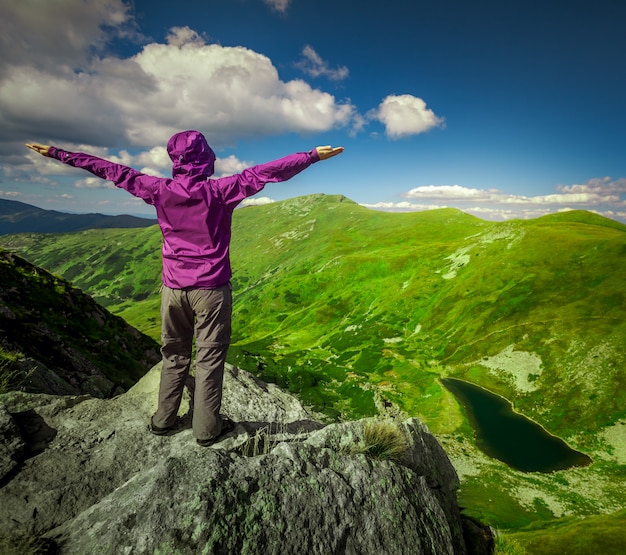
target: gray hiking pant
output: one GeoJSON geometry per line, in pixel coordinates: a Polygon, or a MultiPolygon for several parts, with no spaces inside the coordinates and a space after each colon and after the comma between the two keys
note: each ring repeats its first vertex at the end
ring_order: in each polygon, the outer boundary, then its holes
{"type": "Polygon", "coordinates": [[[192,352],[192,343],[195,335],[196,350],[195,389],[193,393],[193,412],[192,421],[193,437],[202,440],[211,439],[219,435],[223,424],[220,415],[224,366],[231,336],[232,298],[230,283],[217,289],[204,289],[182,290],[163,287],[161,305],[162,332],[162,346],[161,350],[163,361],[160,382],[158,408],[152,419],[152,424],[160,428],[168,428],[174,425],[181,402],[184,388],[189,375],[192,352]]]}

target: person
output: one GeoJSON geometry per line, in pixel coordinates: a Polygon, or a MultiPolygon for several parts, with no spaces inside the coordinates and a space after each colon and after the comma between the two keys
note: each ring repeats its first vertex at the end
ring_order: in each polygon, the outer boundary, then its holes
{"type": "Polygon", "coordinates": [[[71,152],[52,146],[30,143],[25,145],[34,151],[68,165],[85,170],[100,178],[108,180],[155,207],[158,221],[162,234],[162,281],[161,312],[162,363],[157,409],[150,419],[149,430],[156,435],[167,435],[174,430],[185,384],[189,376],[193,341],[195,337],[196,349],[195,388],[192,399],[192,432],[199,445],[208,446],[234,428],[234,422],[220,414],[224,366],[231,336],[232,297],[230,281],[231,271],[229,251],[233,211],[244,199],[260,191],[267,183],[286,181],[320,160],[326,160],[343,152],[343,147],[319,146],[308,152],[295,153],[274,161],[250,167],[235,175],[212,179],[216,157],[202,133],[193,129],[174,134],[168,141],[167,150],[172,163],[172,179],[147,175],[129,167],[81,152],[71,152]]]}

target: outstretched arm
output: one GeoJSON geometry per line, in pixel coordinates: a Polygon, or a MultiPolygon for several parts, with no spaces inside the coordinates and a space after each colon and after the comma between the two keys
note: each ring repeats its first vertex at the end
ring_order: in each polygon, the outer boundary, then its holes
{"type": "Polygon", "coordinates": [[[36,143],[27,143],[26,146],[32,150],[44,156],[54,158],[65,164],[85,170],[102,179],[113,182],[116,186],[124,189],[149,204],[155,204],[155,196],[160,178],[155,177],[144,174],[130,167],[115,163],[95,156],[80,152],[70,152],[59,149],[53,146],[43,145],[36,143]]]}
{"type": "Polygon", "coordinates": [[[287,181],[314,163],[333,157],[343,152],[344,148],[328,146],[319,146],[307,152],[295,153],[273,161],[251,167],[235,175],[214,180],[225,202],[233,208],[244,199],[262,190],[266,184],[287,181]]]}

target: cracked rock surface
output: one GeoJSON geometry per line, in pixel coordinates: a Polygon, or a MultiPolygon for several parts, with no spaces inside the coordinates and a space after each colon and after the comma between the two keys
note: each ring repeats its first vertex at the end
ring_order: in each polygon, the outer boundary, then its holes
{"type": "Polygon", "coordinates": [[[235,430],[207,449],[197,445],[190,433],[188,395],[183,403],[179,426],[171,436],[153,436],[146,427],[155,408],[160,368],[158,364],[127,392],[110,400],[83,396],[58,396],[12,392],[0,396],[0,536],[23,535],[46,538],[63,554],[107,553],[114,554],[280,553],[301,554],[351,553],[466,554],[456,495],[458,478],[444,451],[422,422],[412,418],[397,424],[407,438],[407,451],[400,462],[371,458],[350,448],[364,440],[365,420],[325,425],[294,397],[232,366],[226,369],[222,412],[238,423],[235,430]]]}

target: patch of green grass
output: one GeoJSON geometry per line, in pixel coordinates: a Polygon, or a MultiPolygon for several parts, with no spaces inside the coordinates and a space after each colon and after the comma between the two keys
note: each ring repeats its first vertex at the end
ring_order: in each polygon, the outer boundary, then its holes
{"type": "Polygon", "coordinates": [[[626,509],[613,514],[594,516],[582,519],[569,517],[546,523],[537,523],[532,526],[520,531],[507,533],[506,537],[522,545],[529,555],[552,555],[557,554],[580,555],[623,555],[626,544],[626,509]]]}
{"type": "MultiPolygon", "coordinates": [[[[300,395],[303,400],[333,419],[376,415],[381,399],[410,416],[419,416],[438,437],[457,433],[472,443],[473,435],[458,404],[438,383],[439,376],[466,378],[510,400],[518,411],[585,452],[604,449],[597,438],[602,429],[626,417],[626,353],[626,296],[622,290],[626,265],[626,226],[587,212],[575,211],[527,221],[487,222],[451,209],[405,214],[373,212],[339,196],[314,195],[234,212],[232,255],[234,296],[233,339],[228,361],[300,395]],[[532,389],[523,392],[516,386],[515,368],[489,368],[480,362],[511,348],[540,357],[541,369],[532,371],[532,389]]],[[[77,285],[158,341],[159,319],[160,232],[157,227],[138,231],[111,230],[54,236],[30,235],[0,238],[38,264],[73,279],[77,285]]],[[[502,467],[496,474],[487,464],[463,480],[461,495],[465,505],[485,522],[505,528],[526,526],[531,521],[553,519],[547,507],[521,505],[514,489],[528,479],[502,467]]],[[[595,491],[570,491],[545,480],[532,485],[577,515],[601,510],[612,495],[626,501],[624,475],[612,466],[598,463],[582,473],[599,484],[595,491]]]]}
{"type": "MultiPolygon", "coordinates": [[[[62,278],[32,264],[20,257],[0,249],[0,288],[11,293],[0,295],[0,320],[7,331],[4,339],[7,345],[18,345],[26,357],[31,357],[52,368],[71,368],[79,356],[96,367],[113,382],[127,388],[132,386],[147,370],[147,359],[154,360],[159,346],[148,338],[130,329],[123,319],[104,310],[89,297],[62,278]]],[[[15,370],[13,364],[9,370],[15,370]]]]}
{"type": "Polygon", "coordinates": [[[495,535],[495,542],[493,555],[528,555],[528,553],[522,545],[502,532],[497,531],[495,535]]]}

